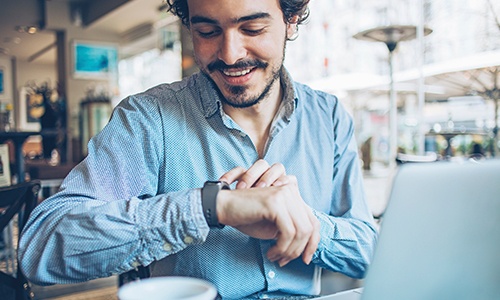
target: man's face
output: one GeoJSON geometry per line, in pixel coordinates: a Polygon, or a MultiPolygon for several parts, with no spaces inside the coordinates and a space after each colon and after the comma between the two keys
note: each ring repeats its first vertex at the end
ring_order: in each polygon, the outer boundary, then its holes
{"type": "Polygon", "coordinates": [[[290,37],[293,33],[292,25],[288,25],[284,22],[282,12],[279,6],[278,0],[237,0],[188,0],[190,20],[190,28],[193,42],[196,61],[202,72],[208,74],[216,84],[229,105],[236,107],[248,107],[254,105],[264,98],[277,82],[284,57],[284,50],[287,33],[290,37]]]}

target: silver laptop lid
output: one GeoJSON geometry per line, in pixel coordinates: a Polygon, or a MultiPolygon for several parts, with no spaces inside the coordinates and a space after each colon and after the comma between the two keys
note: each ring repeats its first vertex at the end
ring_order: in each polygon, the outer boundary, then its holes
{"type": "Polygon", "coordinates": [[[382,222],[380,236],[373,262],[368,271],[362,300],[399,299],[500,299],[500,160],[486,160],[478,163],[470,162],[460,164],[448,162],[402,165],[394,179],[388,206],[382,222]]]}

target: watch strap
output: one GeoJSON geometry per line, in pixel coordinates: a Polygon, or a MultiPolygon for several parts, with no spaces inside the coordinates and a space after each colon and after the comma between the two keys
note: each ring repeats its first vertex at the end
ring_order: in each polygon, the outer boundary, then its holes
{"type": "Polygon", "coordinates": [[[203,211],[203,213],[209,227],[222,228],[226,225],[224,225],[219,223],[217,216],[216,206],[216,202],[217,196],[220,190],[225,189],[230,189],[229,183],[222,181],[206,181],[202,189],[201,195],[201,199],[203,211]]]}

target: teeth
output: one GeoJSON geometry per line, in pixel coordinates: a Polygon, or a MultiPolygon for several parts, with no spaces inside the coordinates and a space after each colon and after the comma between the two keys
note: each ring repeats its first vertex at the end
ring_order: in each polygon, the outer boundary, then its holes
{"type": "Polygon", "coordinates": [[[248,74],[252,69],[247,69],[245,70],[235,71],[231,71],[223,70],[223,72],[226,76],[230,76],[234,77],[241,76],[248,74]]]}

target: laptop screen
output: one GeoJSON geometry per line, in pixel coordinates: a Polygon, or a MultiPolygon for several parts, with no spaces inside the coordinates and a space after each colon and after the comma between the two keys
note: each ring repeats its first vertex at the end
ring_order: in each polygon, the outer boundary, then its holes
{"type": "Polygon", "coordinates": [[[373,262],[368,271],[362,298],[368,300],[377,299],[500,299],[500,160],[486,160],[478,162],[455,163],[449,162],[440,162],[425,164],[406,164],[401,166],[394,179],[388,206],[382,220],[380,235],[373,262]]]}

